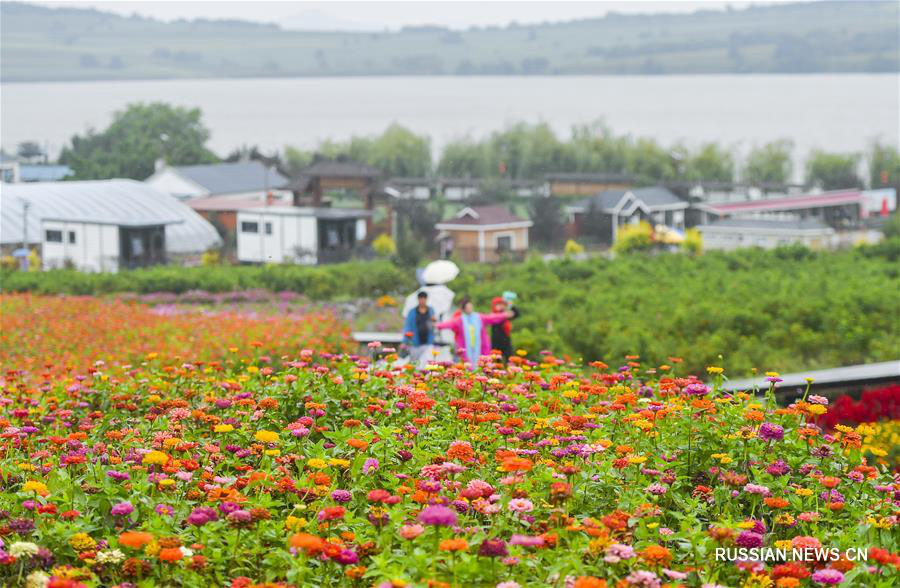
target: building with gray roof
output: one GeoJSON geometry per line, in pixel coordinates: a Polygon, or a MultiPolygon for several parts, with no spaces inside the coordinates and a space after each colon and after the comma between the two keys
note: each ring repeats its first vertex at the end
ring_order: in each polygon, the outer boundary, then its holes
{"type": "Polygon", "coordinates": [[[571,228],[573,236],[588,236],[608,245],[614,243],[620,228],[625,225],[646,221],[654,225],[661,225],[677,231],[683,231],[685,227],[685,212],[691,205],[664,187],[646,187],[629,189],[607,190],[568,205],[565,209],[570,218],[571,228]]]}
{"type": "Polygon", "coordinates": [[[169,166],[159,163],[156,172],[144,182],[180,199],[230,195],[240,198],[255,197],[263,201],[269,193],[279,196],[289,195],[288,186],[289,180],[272,167],[265,166],[261,162],[253,160],[231,163],[224,163],[181,166],[169,166]]]}
{"type": "Polygon", "coordinates": [[[815,249],[831,247],[836,233],[834,229],[817,219],[778,220],[736,217],[723,219],[696,227],[703,239],[703,248],[711,250],[729,250],[750,247],[759,247],[768,249],[780,246],[799,244],[815,249]]]}
{"type": "Polygon", "coordinates": [[[4,185],[0,194],[0,243],[5,251],[24,246],[41,248],[42,262],[45,268],[67,265],[90,271],[115,271],[120,268],[164,262],[171,257],[198,254],[221,245],[222,241],[213,226],[182,202],[143,183],[131,180],[117,179],[97,181],[49,182],[4,185]]]}

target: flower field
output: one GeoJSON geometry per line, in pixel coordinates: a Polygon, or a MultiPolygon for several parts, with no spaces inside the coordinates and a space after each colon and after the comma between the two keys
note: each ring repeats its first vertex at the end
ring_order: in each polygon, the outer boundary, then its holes
{"type": "Polygon", "coordinates": [[[747,588],[842,585],[888,588],[900,580],[897,524],[900,507],[900,480],[863,445],[870,425],[821,427],[814,423],[828,412],[828,399],[812,395],[788,407],[778,407],[772,394],[725,394],[720,388],[726,374],[718,366],[691,377],[675,357],[666,365],[648,365],[635,356],[578,366],[542,352],[538,362],[515,356],[507,367],[488,358],[474,371],[461,365],[435,365],[420,373],[394,363],[389,349],[385,364],[342,353],[343,326],[326,315],[294,317],[151,313],[139,304],[89,298],[47,298],[3,296],[0,464],[0,585],[42,587],[123,586],[498,587],[551,586],[561,588],[695,586],[747,588]],[[815,557],[802,561],[716,561],[716,549],[814,548],[815,557]],[[867,562],[843,554],[849,549],[869,549],[867,562]]]}
{"type": "Polygon", "coordinates": [[[53,297],[14,294],[0,296],[0,314],[2,321],[0,332],[0,366],[4,370],[23,371],[33,377],[83,373],[97,361],[115,365],[138,363],[149,356],[164,355],[170,359],[233,361],[230,350],[254,348],[274,358],[287,354],[293,356],[299,348],[308,347],[330,351],[348,350],[349,328],[328,312],[308,311],[300,315],[227,312],[186,312],[162,306],[154,308],[123,299],[83,296],[53,297]]]}

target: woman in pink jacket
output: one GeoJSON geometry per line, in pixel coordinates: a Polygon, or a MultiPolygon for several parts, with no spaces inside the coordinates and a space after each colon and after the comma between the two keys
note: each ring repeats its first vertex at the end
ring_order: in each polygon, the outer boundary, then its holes
{"type": "Polygon", "coordinates": [[[465,358],[472,366],[476,366],[479,358],[490,353],[490,341],[486,327],[490,325],[497,324],[512,317],[513,313],[509,311],[505,312],[486,314],[474,312],[474,307],[469,297],[465,295],[460,304],[461,311],[450,319],[436,324],[437,329],[449,329],[454,332],[457,349],[460,356],[465,358]]]}

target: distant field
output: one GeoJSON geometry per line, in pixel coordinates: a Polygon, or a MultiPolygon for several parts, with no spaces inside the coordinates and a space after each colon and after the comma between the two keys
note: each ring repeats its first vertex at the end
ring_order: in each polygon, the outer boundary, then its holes
{"type": "Polygon", "coordinates": [[[897,71],[898,65],[898,4],[894,2],[817,2],[756,7],[722,12],[706,11],[685,15],[609,15],[603,18],[551,24],[480,28],[459,32],[439,27],[407,28],[395,33],[306,32],[282,30],[275,26],[227,21],[200,21],[165,23],[142,18],[127,18],[92,10],[45,7],[6,2],[2,3],[2,81],[17,81],[237,77],[336,76],[357,75],[495,75],[622,74],[897,71]]]}

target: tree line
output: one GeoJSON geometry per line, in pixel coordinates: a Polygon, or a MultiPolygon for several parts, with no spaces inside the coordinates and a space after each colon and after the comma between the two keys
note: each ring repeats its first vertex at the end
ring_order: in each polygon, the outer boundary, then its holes
{"type": "MultiPolygon", "coordinates": [[[[72,136],[71,144],[62,151],[58,161],[73,168],[73,179],[133,178],[141,181],[153,173],[155,160],[162,159],[172,166],[240,160],[243,156],[267,162],[291,177],[301,172],[318,153],[331,158],[342,154],[380,169],[386,177],[467,177],[489,179],[537,180],[552,172],[600,172],[628,174],[639,184],[649,185],[667,182],[742,182],[755,185],[788,184],[794,176],[793,144],[785,138],[754,147],[740,160],[732,149],[709,141],[693,148],[680,143],[667,146],[651,138],[617,134],[601,123],[574,126],[568,137],[561,137],[546,123],[517,122],[481,138],[464,137],[448,142],[434,158],[431,138],[394,123],[379,135],[322,141],[313,151],[289,146],[280,152],[265,152],[253,146],[243,146],[220,158],[207,145],[211,133],[203,123],[201,109],[180,107],[162,103],[138,103],[116,113],[108,129],[72,136]]],[[[805,159],[804,184],[829,189],[898,186],[900,182],[900,153],[896,147],[873,140],[867,153],[814,151],[805,159]]]]}

